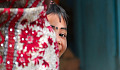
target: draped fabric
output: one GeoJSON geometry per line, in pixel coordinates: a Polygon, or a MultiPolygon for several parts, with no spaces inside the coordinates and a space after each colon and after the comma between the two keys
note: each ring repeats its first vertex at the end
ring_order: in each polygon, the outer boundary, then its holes
{"type": "Polygon", "coordinates": [[[1,0],[0,3],[0,42],[0,70],[59,70],[59,53],[58,46],[56,41],[56,37],[55,33],[48,22],[47,18],[46,17],[46,11],[47,7],[44,2],[44,0],[1,0]]]}

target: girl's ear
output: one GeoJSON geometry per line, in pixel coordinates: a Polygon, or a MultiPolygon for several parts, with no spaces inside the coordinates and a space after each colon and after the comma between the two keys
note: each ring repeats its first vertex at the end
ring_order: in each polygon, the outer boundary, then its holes
{"type": "Polygon", "coordinates": [[[45,4],[47,5],[47,10],[49,8],[50,2],[53,0],[45,0],[45,4]]]}

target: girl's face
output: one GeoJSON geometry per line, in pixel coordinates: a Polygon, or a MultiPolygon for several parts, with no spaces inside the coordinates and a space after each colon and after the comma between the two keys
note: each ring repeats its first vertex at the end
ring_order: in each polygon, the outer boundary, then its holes
{"type": "Polygon", "coordinates": [[[51,14],[47,15],[48,20],[50,24],[54,30],[56,34],[57,40],[58,45],[60,53],[59,51],[59,57],[64,53],[67,47],[67,38],[66,40],[67,36],[67,27],[66,23],[63,18],[62,16],[61,19],[61,23],[60,20],[57,14],[51,14]]]}

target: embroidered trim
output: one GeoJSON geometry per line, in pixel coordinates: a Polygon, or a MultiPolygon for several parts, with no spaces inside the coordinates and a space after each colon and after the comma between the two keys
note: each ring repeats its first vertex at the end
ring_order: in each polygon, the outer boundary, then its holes
{"type": "Polygon", "coordinates": [[[13,66],[14,50],[15,42],[15,40],[13,38],[15,37],[15,33],[14,35],[15,29],[15,25],[18,20],[22,15],[23,13],[23,9],[18,9],[18,13],[15,17],[10,23],[8,29],[8,38],[9,36],[8,41],[8,50],[10,51],[7,51],[6,62],[6,70],[12,70],[13,66]]]}

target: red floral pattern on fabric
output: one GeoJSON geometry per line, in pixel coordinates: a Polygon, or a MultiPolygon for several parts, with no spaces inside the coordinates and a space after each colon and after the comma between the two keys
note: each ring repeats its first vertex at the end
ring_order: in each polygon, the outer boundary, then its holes
{"type": "Polygon", "coordinates": [[[1,55],[0,56],[0,64],[4,63],[3,62],[3,59],[1,55]]]}
{"type": "Polygon", "coordinates": [[[44,0],[43,4],[44,6],[44,10],[47,11],[47,5],[45,4],[45,0],[44,0]]]}
{"type": "Polygon", "coordinates": [[[48,47],[47,43],[44,42],[42,45],[42,48],[47,48],[48,47]]]}
{"type": "Polygon", "coordinates": [[[17,60],[15,61],[17,61],[19,66],[23,65],[22,66],[22,67],[27,66],[28,66],[28,63],[31,62],[27,59],[31,58],[31,55],[26,52],[24,54],[23,51],[17,51],[18,57],[17,55],[17,60]]]}
{"type": "Polygon", "coordinates": [[[60,67],[59,66],[58,60],[56,63],[56,68],[60,67]]]}
{"type": "Polygon", "coordinates": [[[25,22],[29,22],[27,21],[29,20],[25,19],[21,21],[21,24],[24,25],[27,23],[25,22]]]}
{"type": "Polygon", "coordinates": [[[34,30],[33,32],[31,28],[30,30],[27,25],[27,29],[26,27],[23,31],[22,29],[22,32],[20,36],[20,42],[23,43],[24,43],[23,48],[23,49],[27,48],[27,52],[32,51],[30,52],[34,51],[38,51],[39,50],[38,47],[39,49],[39,44],[38,44],[40,37],[37,37],[37,32],[34,30]]]}
{"type": "Polygon", "coordinates": [[[46,12],[44,9],[40,14],[39,16],[40,16],[38,20],[36,21],[40,22],[36,25],[39,26],[43,29],[45,24],[45,17],[47,20],[47,16],[46,14],[45,16],[46,12]],[[41,19],[42,18],[44,19],[41,19]]]}
{"type": "Polygon", "coordinates": [[[51,39],[49,35],[48,41],[51,46],[53,42],[52,37],[51,39]]]}
{"type": "Polygon", "coordinates": [[[39,59],[40,59],[44,58],[41,56],[39,56],[35,58],[34,59],[33,61],[35,62],[34,65],[39,64],[39,59]]]}
{"type": "Polygon", "coordinates": [[[49,67],[49,63],[44,60],[43,61],[42,65],[46,67],[49,67]]]}
{"type": "Polygon", "coordinates": [[[30,26],[32,26],[36,25],[36,21],[34,21],[30,23],[30,26]]]}
{"type": "MultiPolygon", "coordinates": [[[[5,41],[4,35],[0,34],[0,39],[1,38],[3,38],[2,41],[0,41],[1,44],[0,45],[4,47],[4,41],[8,43],[7,50],[7,55],[3,56],[4,55],[0,56],[0,64],[4,62],[3,61],[2,57],[4,58],[5,56],[6,64],[6,70],[10,70],[14,68],[12,67],[15,66],[15,69],[21,70],[31,70],[35,69],[35,70],[39,68],[39,70],[45,69],[49,70],[54,70],[58,69],[59,60],[58,62],[56,62],[58,59],[54,52],[54,51],[58,48],[53,45],[55,40],[54,36],[56,36],[53,34],[49,32],[53,32],[53,30],[49,24],[47,20],[46,12],[47,8],[48,7],[44,4],[41,6],[45,5],[44,6],[44,10],[43,11],[43,7],[38,10],[35,9],[37,9],[36,5],[37,6],[38,6],[42,3],[38,3],[42,0],[33,0],[30,5],[29,3],[29,0],[26,0],[25,3],[24,7],[36,7],[32,14],[30,14],[28,13],[33,11],[29,10],[30,9],[26,10],[27,9],[18,8],[18,10],[12,11],[11,8],[5,8],[3,12],[0,13],[2,14],[6,13],[9,15],[6,18],[8,19],[4,21],[0,24],[0,28],[4,24],[9,21],[11,23],[7,26],[4,26],[9,28],[8,31],[8,39],[9,40],[5,41]],[[13,19],[15,20],[10,21],[10,17],[12,16],[16,16],[13,19]],[[47,36],[47,40],[45,40],[46,38],[46,36],[44,36],[44,29],[46,32],[47,36]],[[28,18],[32,15],[35,15],[35,17],[33,18],[28,18]],[[37,14],[40,13],[38,18],[38,15],[36,17],[36,11],[37,11],[37,14]],[[50,57],[49,59],[49,55],[51,55],[51,53],[53,57],[50,57]],[[15,64],[14,65],[14,60],[16,60],[15,64]],[[13,23],[14,21],[14,26],[12,25],[13,23]],[[19,12],[20,12],[20,14],[16,13],[19,12]],[[35,65],[37,66],[33,66],[33,64],[35,65]],[[41,44],[42,46],[42,47],[40,46],[41,44]],[[17,53],[16,53],[15,51],[17,51],[17,53]],[[27,13],[28,15],[25,14],[27,13]],[[44,63],[39,63],[42,62],[44,63]],[[42,9],[42,13],[41,11],[42,9]],[[40,31],[39,29],[40,27],[40,31]],[[53,52],[51,52],[52,50],[53,52]],[[17,54],[17,56],[15,55],[17,54]],[[56,58],[53,58],[54,57],[56,58]],[[35,67],[37,68],[34,68],[35,67]],[[52,66],[52,69],[51,68],[52,66]],[[32,68],[34,69],[31,69],[32,68]]],[[[4,0],[6,1],[11,1],[10,7],[11,7],[15,4],[17,0],[4,0]]],[[[56,55],[57,53],[59,51],[56,51],[56,55]]],[[[3,0],[2,1],[0,1],[1,2],[3,2],[3,0]]]]}
{"type": "Polygon", "coordinates": [[[51,33],[52,31],[53,33],[53,28],[51,26],[47,26],[47,27],[51,33]]]}
{"type": "Polygon", "coordinates": [[[59,55],[59,50],[57,40],[55,43],[54,41],[55,49],[54,47],[56,55],[59,55]]]}
{"type": "Polygon", "coordinates": [[[38,19],[39,24],[38,22],[37,26],[40,26],[43,30],[45,22],[44,19],[38,19]]]}
{"type": "Polygon", "coordinates": [[[44,51],[40,51],[39,53],[44,55],[45,51],[44,49],[44,51]]]}
{"type": "Polygon", "coordinates": [[[44,9],[40,14],[40,18],[47,18],[47,16],[46,14],[45,16],[46,12],[44,9]]]}

